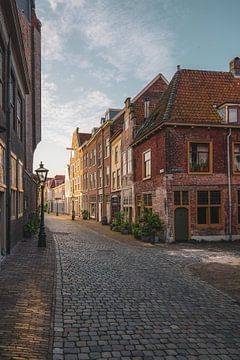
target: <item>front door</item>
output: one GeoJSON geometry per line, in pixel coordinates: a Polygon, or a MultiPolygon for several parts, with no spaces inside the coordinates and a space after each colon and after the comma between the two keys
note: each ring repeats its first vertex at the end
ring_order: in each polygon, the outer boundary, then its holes
{"type": "Polygon", "coordinates": [[[6,247],[5,230],[5,208],[4,204],[5,200],[5,194],[4,192],[0,192],[0,260],[1,258],[1,257],[5,256],[6,252],[6,247]]]}
{"type": "Polygon", "coordinates": [[[175,241],[187,241],[189,238],[189,220],[188,209],[183,207],[180,207],[175,209],[174,217],[175,231],[175,241]]]}

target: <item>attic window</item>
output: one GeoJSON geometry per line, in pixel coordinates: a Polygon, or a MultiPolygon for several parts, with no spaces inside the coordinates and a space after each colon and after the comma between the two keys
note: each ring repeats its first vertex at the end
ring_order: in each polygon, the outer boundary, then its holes
{"type": "Polygon", "coordinates": [[[228,106],[228,122],[231,123],[237,123],[238,121],[238,107],[236,106],[228,106]]]}
{"type": "Polygon", "coordinates": [[[240,108],[238,105],[232,104],[226,104],[217,109],[218,113],[220,116],[223,122],[227,123],[234,124],[240,123],[240,108]]]}

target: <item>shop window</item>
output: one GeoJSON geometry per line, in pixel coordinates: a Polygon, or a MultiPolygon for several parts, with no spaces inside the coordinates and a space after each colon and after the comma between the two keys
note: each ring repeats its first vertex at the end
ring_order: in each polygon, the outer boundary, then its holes
{"type": "Polygon", "coordinates": [[[198,191],[197,194],[197,223],[200,225],[217,225],[221,223],[221,191],[217,191],[213,190],[215,191],[198,191]]]}

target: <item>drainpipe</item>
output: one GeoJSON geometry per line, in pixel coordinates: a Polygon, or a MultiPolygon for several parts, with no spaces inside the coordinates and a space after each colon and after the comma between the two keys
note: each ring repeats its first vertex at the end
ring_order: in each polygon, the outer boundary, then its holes
{"type": "Polygon", "coordinates": [[[230,143],[231,131],[231,127],[227,136],[227,167],[228,185],[228,207],[229,211],[228,226],[229,240],[232,241],[232,198],[231,179],[231,173],[230,150],[230,143]]]}
{"type": "Polygon", "coordinates": [[[6,134],[7,138],[6,145],[6,250],[7,254],[10,254],[11,246],[11,111],[10,96],[11,74],[11,38],[9,38],[8,46],[7,51],[7,97],[6,126],[6,134]]]}

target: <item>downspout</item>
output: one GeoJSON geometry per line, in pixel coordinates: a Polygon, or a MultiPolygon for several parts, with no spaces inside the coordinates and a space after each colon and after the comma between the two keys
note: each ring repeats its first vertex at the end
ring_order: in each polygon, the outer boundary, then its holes
{"type": "Polygon", "coordinates": [[[228,226],[229,240],[232,241],[232,195],[231,176],[231,171],[230,152],[230,143],[231,131],[231,127],[227,136],[227,167],[228,185],[228,209],[229,211],[228,226]]]}
{"type": "Polygon", "coordinates": [[[9,38],[8,46],[7,51],[7,100],[6,123],[6,134],[7,138],[6,145],[6,250],[7,254],[10,254],[11,248],[11,106],[10,99],[11,93],[10,95],[11,77],[11,38],[9,38]]]}

